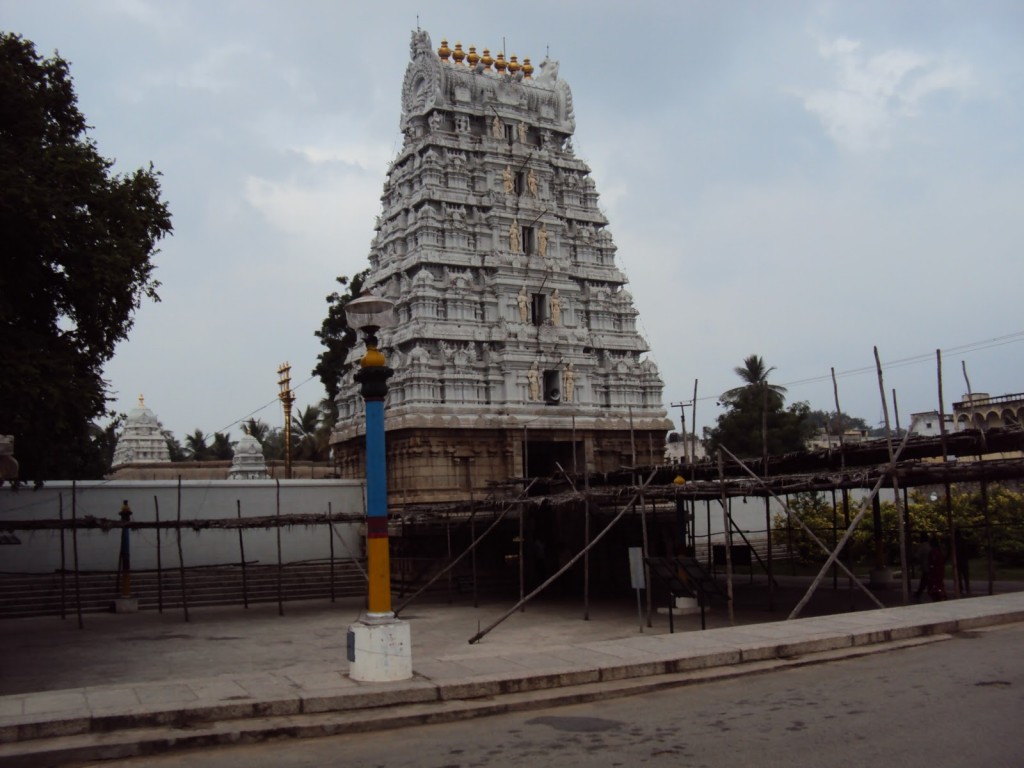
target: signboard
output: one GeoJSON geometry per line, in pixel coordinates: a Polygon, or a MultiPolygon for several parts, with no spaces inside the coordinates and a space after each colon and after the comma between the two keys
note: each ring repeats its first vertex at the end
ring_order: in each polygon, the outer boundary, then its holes
{"type": "Polygon", "coordinates": [[[630,570],[631,588],[638,590],[646,589],[645,574],[642,552],[642,548],[638,547],[630,547],[628,550],[630,570]]]}

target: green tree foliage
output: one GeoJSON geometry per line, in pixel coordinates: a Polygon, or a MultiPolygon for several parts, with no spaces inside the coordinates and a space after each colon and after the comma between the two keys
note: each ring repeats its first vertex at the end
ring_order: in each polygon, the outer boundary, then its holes
{"type": "Polygon", "coordinates": [[[112,162],[99,154],[78,105],[67,62],[57,56],[41,58],[32,43],[17,35],[0,33],[0,282],[0,433],[13,434],[23,480],[94,477],[102,446],[95,444],[94,422],[107,415],[108,391],[101,371],[120,341],[127,338],[143,296],[158,301],[152,261],[157,242],[172,231],[170,213],[160,197],[159,174],[151,168],[122,175],[112,174],[112,162]]]}
{"type": "MultiPolygon", "coordinates": [[[[1024,565],[1024,493],[998,484],[988,487],[988,525],[985,519],[983,500],[978,485],[955,487],[951,495],[952,517],[967,545],[970,556],[981,556],[987,554],[990,531],[993,557],[999,562],[1012,565],[1024,565]]],[[[918,489],[908,493],[907,513],[914,540],[921,533],[938,536],[948,551],[949,532],[944,492],[940,487],[932,500],[932,492],[918,489]]],[[[790,497],[789,506],[826,544],[831,543],[833,534],[833,512],[831,500],[819,493],[804,493],[790,497]]],[[[773,515],[773,532],[781,547],[792,540],[794,551],[804,562],[822,562],[827,556],[796,522],[789,523],[784,512],[773,515]]],[[[849,551],[855,562],[870,562],[874,556],[872,516],[869,511],[862,519],[850,540],[849,551]]],[[[881,504],[883,538],[890,563],[899,562],[899,538],[897,509],[893,502],[885,501],[881,504]]],[[[844,533],[842,508],[837,514],[840,539],[844,533]]],[[[856,515],[859,506],[851,501],[850,510],[851,518],[856,515]]]]}
{"type": "Polygon", "coordinates": [[[785,400],[786,388],[768,383],[768,376],[775,370],[774,366],[768,367],[763,358],[757,355],[749,355],[743,362],[742,366],[734,367],[734,371],[744,383],[739,387],[728,390],[719,397],[720,401],[729,404],[733,404],[743,400],[749,400],[754,399],[763,400],[767,397],[769,408],[781,408],[785,400]]]}
{"type": "Polygon", "coordinates": [[[243,424],[246,432],[258,441],[262,445],[266,439],[270,429],[269,425],[259,419],[251,418],[243,424]]]}
{"type": "Polygon", "coordinates": [[[770,384],[767,379],[774,368],[766,366],[763,359],[754,354],[744,359],[744,365],[733,370],[745,383],[722,394],[719,399],[729,409],[717,418],[716,426],[706,432],[710,454],[721,445],[740,458],[761,457],[766,444],[768,454],[772,455],[802,450],[815,430],[809,418],[809,406],[801,401],[783,409],[785,388],[770,384]]]}
{"type": "Polygon", "coordinates": [[[164,438],[168,448],[170,459],[173,462],[179,462],[187,460],[187,456],[185,450],[178,439],[174,435],[172,431],[161,428],[161,433],[164,438]]]}
{"type": "Polygon", "coordinates": [[[210,458],[217,460],[229,460],[233,458],[235,442],[231,441],[227,434],[216,432],[213,437],[213,441],[210,447],[210,458]]]}
{"type": "Polygon", "coordinates": [[[318,357],[318,364],[313,370],[313,374],[319,377],[327,395],[326,402],[329,422],[332,427],[337,417],[336,398],[339,393],[340,380],[348,365],[348,353],[358,340],[356,331],[348,326],[344,311],[348,302],[358,297],[362,292],[368,269],[354,275],[350,280],[345,276],[336,277],[337,283],[345,290],[334,292],[326,297],[328,305],[328,313],[316,335],[326,349],[318,357]]]}
{"type": "Polygon", "coordinates": [[[328,441],[330,433],[322,428],[322,423],[326,417],[323,401],[319,406],[310,405],[292,417],[292,457],[297,460],[304,461],[324,461],[328,458],[329,448],[328,441]]]}
{"type": "Polygon", "coordinates": [[[808,416],[815,430],[825,430],[828,434],[837,435],[846,430],[871,430],[868,424],[863,418],[853,417],[845,413],[833,411],[810,410],[808,416]]]}
{"type": "Polygon", "coordinates": [[[210,447],[207,443],[208,438],[201,429],[197,429],[193,432],[185,437],[185,446],[186,454],[191,461],[205,461],[211,459],[212,455],[210,447]]]}

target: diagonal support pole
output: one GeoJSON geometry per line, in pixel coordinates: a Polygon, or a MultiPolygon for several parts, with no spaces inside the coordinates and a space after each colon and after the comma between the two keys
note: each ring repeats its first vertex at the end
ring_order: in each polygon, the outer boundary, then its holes
{"type": "MultiPolygon", "coordinates": [[[[844,547],[866,512],[885,479],[885,474],[881,475],[868,496],[861,501],[861,508],[842,538],[837,544],[835,551],[830,550],[796,514],[792,513],[785,501],[775,494],[761,478],[754,473],[740,460],[726,448],[721,449],[727,454],[748,474],[754,479],[777,501],[781,504],[790,518],[795,520],[818,546],[830,556],[804,596],[787,618],[792,619],[797,618],[829,569],[834,564],[844,571],[861,590],[880,608],[886,607],[838,558],[838,554],[844,547]]],[[[892,471],[909,437],[909,430],[905,435],[889,466],[889,470],[892,471]]]]}
{"type": "Polygon", "coordinates": [[[510,509],[524,498],[537,480],[535,477],[524,490],[513,501],[506,503],[503,509],[487,529],[476,538],[465,550],[399,606],[394,611],[395,616],[438,580],[446,574],[477,546],[501,521],[510,509]]]}
{"type": "Polygon", "coordinates": [[[643,492],[657,474],[658,469],[656,468],[634,494],[624,507],[592,541],[574,557],[543,583],[523,598],[490,625],[469,639],[469,644],[475,644],[491,631],[519,609],[523,605],[545,589],[573,566],[579,559],[602,539],[630,509],[632,509],[640,498],[643,492]]]}

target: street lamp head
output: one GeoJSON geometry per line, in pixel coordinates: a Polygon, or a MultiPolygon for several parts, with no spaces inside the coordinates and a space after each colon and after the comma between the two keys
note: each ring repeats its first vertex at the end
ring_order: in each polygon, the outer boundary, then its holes
{"type": "Polygon", "coordinates": [[[373,337],[379,329],[393,327],[398,323],[395,314],[395,303],[389,299],[372,295],[367,290],[359,297],[347,303],[344,310],[349,327],[362,332],[368,337],[373,337]]]}

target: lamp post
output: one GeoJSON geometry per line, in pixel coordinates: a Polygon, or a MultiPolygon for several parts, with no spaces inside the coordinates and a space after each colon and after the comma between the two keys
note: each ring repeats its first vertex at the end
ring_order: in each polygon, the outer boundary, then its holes
{"type": "Polygon", "coordinates": [[[120,586],[120,594],[114,601],[113,607],[116,613],[125,613],[138,611],[138,599],[132,596],[131,589],[130,531],[129,524],[132,517],[132,511],[127,500],[124,500],[118,516],[122,522],[119,558],[120,586]]]}
{"type": "Polygon", "coordinates": [[[290,364],[286,362],[279,366],[278,370],[279,378],[279,396],[284,410],[285,474],[286,479],[292,479],[291,432],[292,408],[295,398],[294,394],[290,387],[290,364]]]}
{"type": "Polygon", "coordinates": [[[378,346],[377,331],[396,325],[393,301],[366,293],[347,303],[345,310],[348,326],[364,335],[366,350],[354,379],[360,384],[366,412],[366,519],[368,590],[367,613],[363,619],[349,627],[348,638],[349,675],[352,679],[367,681],[391,681],[412,678],[410,629],[407,622],[396,619],[391,607],[390,570],[384,412],[388,378],[393,374],[378,346]]]}

